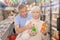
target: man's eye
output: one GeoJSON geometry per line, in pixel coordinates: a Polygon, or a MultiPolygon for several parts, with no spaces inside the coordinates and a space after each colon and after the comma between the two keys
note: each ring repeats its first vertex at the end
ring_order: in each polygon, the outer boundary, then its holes
{"type": "Polygon", "coordinates": [[[34,13],[36,12],[31,12],[34,13]]]}

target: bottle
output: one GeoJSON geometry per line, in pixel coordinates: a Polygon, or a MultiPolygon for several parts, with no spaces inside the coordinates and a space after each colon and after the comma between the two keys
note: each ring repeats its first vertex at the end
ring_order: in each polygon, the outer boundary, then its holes
{"type": "Polygon", "coordinates": [[[36,27],[34,27],[36,26],[32,27],[32,31],[35,32],[36,32],[36,27]]]}
{"type": "Polygon", "coordinates": [[[44,32],[46,29],[46,24],[45,21],[42,25],[41,30],[41,32],[44,32]]]}
{"type": "Polygon", "coordinates": [[[37,34],[37,30],[35,26],[33,27],[32,28],[32,36],[35,36],[37,34]]]}

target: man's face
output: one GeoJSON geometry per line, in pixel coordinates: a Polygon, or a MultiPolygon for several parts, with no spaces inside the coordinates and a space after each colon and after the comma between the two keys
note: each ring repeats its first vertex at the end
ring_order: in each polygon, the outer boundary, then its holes
{"type": "Polygon", "coordinates": [[[22,17],[26,17],[27,13],[27,8],[25,7],[19,10],[20,14],[22,17]]]}

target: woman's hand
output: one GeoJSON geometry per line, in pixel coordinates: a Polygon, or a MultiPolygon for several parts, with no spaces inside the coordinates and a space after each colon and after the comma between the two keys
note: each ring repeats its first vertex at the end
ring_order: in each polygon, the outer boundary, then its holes
{"type": "Polygon", "coordinates": [[[38,33],[36,32],[32,32],[34,31],[30,30],[29,31],[30,36],[34,36],[38,33]]]}
{"type": "Polygon", "coordinates": [[[30,28],[34,27],[34,25],[31,21],[27,26],[28,29],[32,29],[30,28]]]}

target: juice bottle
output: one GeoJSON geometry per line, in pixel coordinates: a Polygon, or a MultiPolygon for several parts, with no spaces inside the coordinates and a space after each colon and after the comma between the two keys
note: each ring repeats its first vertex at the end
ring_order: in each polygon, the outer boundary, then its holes
{"type": "Polygon", "coordinates": [[[46,23],[43,23],[42,25],[41,32],[44,32],[46,28],[46,23]]]}

